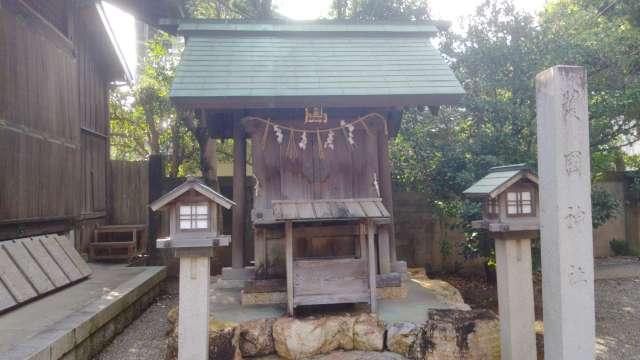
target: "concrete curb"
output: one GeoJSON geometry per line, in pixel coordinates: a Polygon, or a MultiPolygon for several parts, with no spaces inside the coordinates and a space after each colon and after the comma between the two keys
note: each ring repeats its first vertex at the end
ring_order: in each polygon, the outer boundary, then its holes
{"type": "Polygon", "coordinates": [[[158,285],[166,278],[166,267],[158,266],[156,267],[146,267],[144,271],[119,286],[114,290],[40,332],[22,343],[17,344],[8,351],[0,354],[0,359],[9,360],[56,360],[61,358],[70,359],[88,359],[96,353],[143,311],[157,295],[159,291],[158,285]],[[93,339],[99,335],[100,339],[93,339]]]}

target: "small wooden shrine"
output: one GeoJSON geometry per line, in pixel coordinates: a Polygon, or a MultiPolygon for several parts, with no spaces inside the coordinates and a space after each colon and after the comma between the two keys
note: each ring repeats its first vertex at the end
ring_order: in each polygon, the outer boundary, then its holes
{"type": "Polygon", "coordinates": [[[464,91],[429,39],[439,31],[435,23],[344,24],[327,22],[250,23],[206,20],[180,22],[177,32],[186,37],[186,45],[171,91],[173,103],[207,123],[207,130],[213,138],[234,138],[233,224],[232,237],[232,268],[222,275],[235,274],[265,288],[281,279],[285,283],[289,312],[302,305],[364,302],[375,311],[376,288],[382,286],[400,286],[405,265],[396,259],[393,220],[392,186],[387,142],[398,130],[404,107],[427,106],[432,109],[457,102],[464,91]],[[246,139],[250,141],[254,185],[246,192],[246,139]],[[245,218],[252,222],[253,240],[245,236],[245,218]],[[247,198],[251,198],[252,209],[246,210],[247,198]],[[244,249],[253,250],[253,256],[245,256],[244,249]]]}

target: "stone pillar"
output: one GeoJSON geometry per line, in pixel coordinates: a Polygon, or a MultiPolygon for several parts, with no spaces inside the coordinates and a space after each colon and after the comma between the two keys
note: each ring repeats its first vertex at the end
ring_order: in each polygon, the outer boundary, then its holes
{"type": "Polygon", "coordinates": [[[589,127],[587,104],[587,80],[584,68],[575,66],[555,66],[536,75],[536,91],[538,158],[542,258],[545,358],[549,360],[562,359],[594,359],[595,347],[594,281],[590,181],[589,127]]]}
{"type": "Polygon", "coordinates": [[[208,358],[208,347],[209,288],[210,256],[210,251],[203,251],[203,256],[199,255],[195,256],[189,255],[181,256],[177,254],[180,258],[179,289],[178,345],[178,360],[199,360],[208,358]]]}
{"type": "Polygon", "coordinates": [[[536,360],[536,348],[534,324],[534,307],[532,277],[531,244],[529,239],[497,239],[495,242],[497,279],[500,320],[501,356],[502,360],[536,360]]]}

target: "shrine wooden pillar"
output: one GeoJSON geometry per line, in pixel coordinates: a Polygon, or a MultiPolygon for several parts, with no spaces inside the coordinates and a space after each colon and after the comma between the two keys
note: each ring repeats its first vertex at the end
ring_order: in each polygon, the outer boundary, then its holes
{"type": "Polygon", "coordinates": [[[244,129],[240,121],[234,121],[233,134],[234,145],[233,150],[233,199],[236,204],[233,208],[232,219],[232,268],[236,269],[240,269],[244,267],[244,236],[246,212],[246,200],[245,196],[246,190],[246,138],[244,129]]]}
{"type": "MultiPolygon", "coordinates": [[[[380,193],[384,205],[391,215],[391,222],[388,224],[381,225],[379,229],[384,235],[382,239],[388,241],[388,246],[382,246],[389,249],[389,262],[392,263],[396,262],[397,258],[396,253],[396,246],[393,215],[392,183],[391,180],[391,169],[389,160],[388,145],[388,134],[387,121],[385,118],[383,129],[378,132],[378,167],[380,172],[379,177],[379,183],[380,193]]],[[[387,269],[382,269],[383,273],[387,269]]]]}

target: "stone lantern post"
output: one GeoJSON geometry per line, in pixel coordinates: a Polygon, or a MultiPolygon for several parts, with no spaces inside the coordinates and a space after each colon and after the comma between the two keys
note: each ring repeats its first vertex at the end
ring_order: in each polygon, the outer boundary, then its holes
{"type": "Polygon", "coordinates": [[[536,352],[534,321],[534,308],[532,278],[531,239],[538,236],[539,224],[538,177],[522,164],[490,168],[490,173],[463,192],[466,196],[483,200],[483,219],[472,222],[473,228],[486,229],[495,241],[497,281],[501,332],[501,352],[503,360],[536,360],[536,352]]]}
{"type": "Polygon", "coordinates": [[[170,221],[170,237],[157,239],[157,248],[171,249],[180,260],[179,287],[178,344],[178,360],[199,360],[208,358],[208,327],[209,305],[210,260],[215,246],[229,246],[230,235],[220,235],[221,224],[217,215],[221,208],[231,209],[234,203],[193,177],[188,177],[187,181],[150,204],[152,211],[167,210],[170,221]]]}

